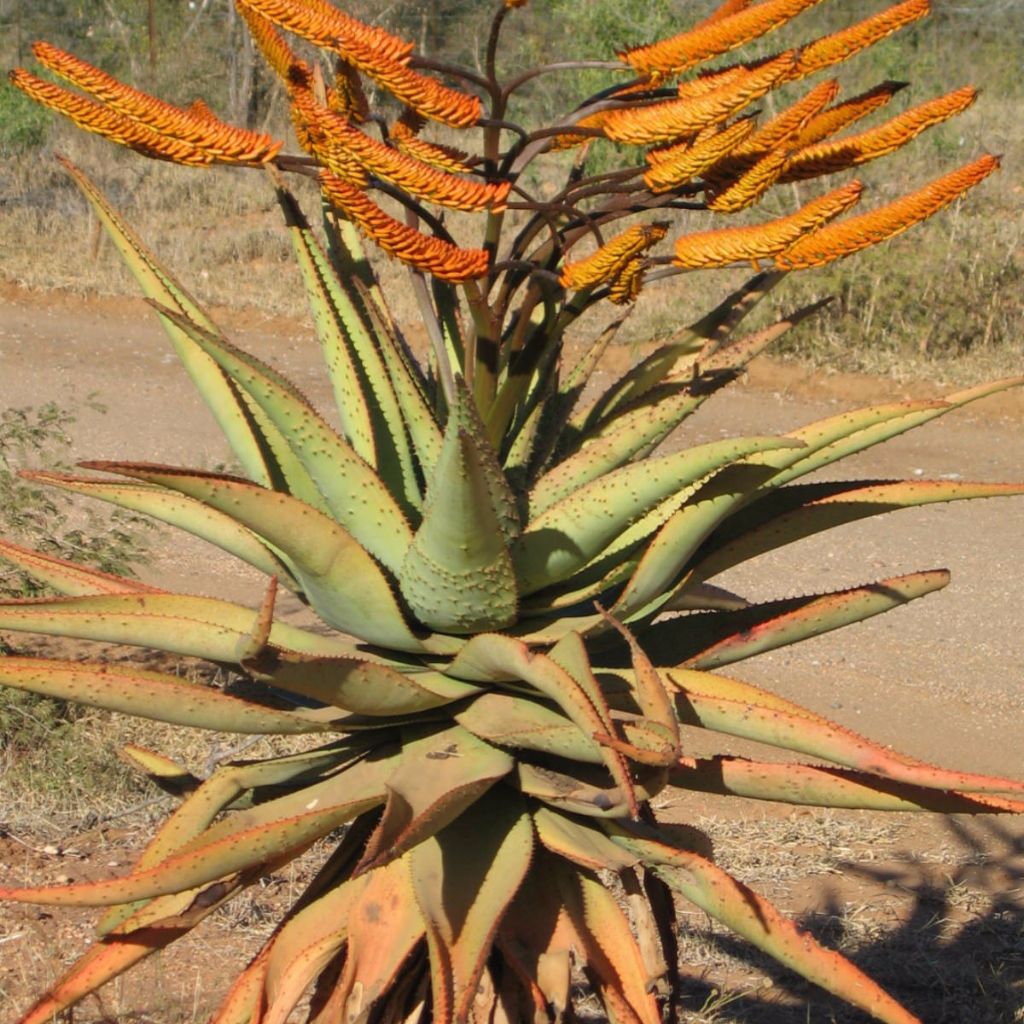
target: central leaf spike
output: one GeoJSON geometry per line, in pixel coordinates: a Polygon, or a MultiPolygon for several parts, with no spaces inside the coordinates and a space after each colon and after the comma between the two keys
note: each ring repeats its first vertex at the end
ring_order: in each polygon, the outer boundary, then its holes
{"type": "Polygon", "coordinates": [[[456,392],[438,461],[428,485],[423,519],[399,571],[400,590],[414,614],[430,629],[449,633],[468,634],[505,628],[517,621],[518,591],[508,543],[517,531],[514,499],[480,428],[475,407],[462,379],[456,379],[456,392]]]}

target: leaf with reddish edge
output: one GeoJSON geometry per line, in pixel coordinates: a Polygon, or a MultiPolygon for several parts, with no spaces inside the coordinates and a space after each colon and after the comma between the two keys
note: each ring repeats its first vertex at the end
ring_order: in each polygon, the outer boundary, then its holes
{"type": "Polygon", "coordinates": [[[649,976],[628,921],[612,895],[589,870],[570,870],[564,862],[556,861],[557,867],[554,872],[562,898],[568,910],[587,962],[609,1011],[620,1024],[660,1024],[661,1016],[653,995],[649,990],[649,976]]]}
{"type": "MultiPolygon", "coordinates": [[[[268,487],[280,475],[267,432],[270,424],[256,424],[251,408],[247,406],[219,366],[175,325],[164,319],[164,325],[179,357],[249,477],[268,487]]],[[[146,296],[178,310],[191,321],[213,332],[216,327],[183,288],[161,265],[130,228],[125,224],[100,190],[84,173],[63,157],[57,159],[83,192],[146,296]]]]}
{"type": "Polygon", "coordinates": [[[665,833],[635,825],[626,826],[610,822],[605,825],[612,837],[654,869],[665,882],[707,913],[792,970],[887,1024],[922,1024],[918,1019],[907,1011],[866,975],[841,955],[818,944],[810,934],[800,930],[771,904],[707,859],[687,849],[670,845],[658,837],[665,833]]]}
{"type": "MultiPolygon", "coordinates": [[[[34,578],[65,595],[76,596],[125,593],[160,592],[158,588],[147,585],[139,581],[89,568],[82,565],[0,540],[0,558],[14,565],[34,578]]],[[[43,474],[37,474],[28,478],[37,479],[43,474]]]]}
{"type": "Polygon", "coordinates": [[[425,926],[430,956],[435,1020],[444,1024],[466,1020],[496,929],[530,867],[533,851],[533,830],[525,802],[514,793],[504,789],[477,802],[445,828],[414,848],[408,856],[413,889],[425,926]]]}
{"type": "Polygon", "coordinates": [[[690,580],[708,579],[737,564],[827,530],[891,511],[937,503],[1024,494],[1024,483],[996,483],[940,480],[894,481],[846,481],[788,485],[755,502],[724,524],[715,534],[700,560],[691,570],[690,580]]]}
{"type": "Polygon", "coordinates": [[[164,896],[152,901],[147,908],[148,923],[133,927],[130,919],[123,930],[96,941],[75,963],[15,1024],[47,1024],[63,1011],[73,1006],[111,980],[128,970],[147,957],[163,949],[184,935],[251,881],[238,876],[227,883],[219,882],[200,891],[164,896]]]}
{"type": "Polygon", "coordinates": [[[210,1019],[209,1024],[252,1024],[256,1021],[262,1004],[269,948],[265,946],[236,978],[223,1001],[210,1019]]]}
{"type": "Polygon", "coordinates": [[[289,459],[297,462],[312,483],[314,494],[292,487],[288,489],[292,496],[332,515],[377,561],[396,572],[413,536],[404,515],[375,470],[334,431],[301,394],[294,390],[277,372],[220,337],[188,323],[171,311],[160,310],[191,337],[265,413],[290,447],[289,459]]]}
{"type": "Polygon", "coordinates": [[[507,909],[498,929],[496,943],[532,999],[535,1020],[548,1020],[551,1014],[557,1022],[561,1022],[570,1003],[570,950],[582,948],[558,890],[554,874],[557,859],[540,847],[535,852],[535,864],[507,909]]]}
{"type": "Polygon", "coordinates": [[[273,492],[238,478],[145,464],[105,462],[82,463],[85,467],[132,477],[185,493],[231,516],[285,555],[316,612],[329,624],[364,641],[405,651],[422,652],[435,645],[450,651],[459,645],[442,637],[430,645],[414,636],[405,620],[383,570],[353,536],[333,519],[289,495],[273,492]]]}
{"type": "Polygon", "coordinates": [[[184,681],[179,677],[118,664],[71,662],[47,659],[7,656],[0,659],[0,684],[23,690],[121,713],[182,726],[251,735],[324,733],[332,730],[331,720],[315,713],[280,711],[228,695],[217,689],[184,681]]]}
{"type": "Polygon", "coordinates": [[[859,622],[901,606],[945,587],[951,578],[949,572],[943,569],[918,572],[832,593],[751,606],[739,612],[713,613],[711,622],[707,622],[708,616],[693,616],[693,621],[686,621],[686,630],[694,640],[706,645],[680,663],[680,667],[713,669],[859,622]]]}
{"type": "Polygon", "coordinates": [[[233,815],[211,827],[159,864],[122,878],[58,886],[0,888],[0,898],[47,905],[94,906],[114,905],[191,889],[242,870],[280,860],[283,855],[297,856],[311,843],[347,821],[385,801],[385,780],[394,770],[393,758],[386,757],[375,760],[362,760],[353,767],[325,781],[233,815]]]}
{"type": "MultiPolygon", "coordinates": [[[[0,601],[0,628],[97,641],[151,647],[165,652],[197,657],[216,662],[233,663],[237,661],[239,646],[251,631],[256,614],[253,610],[231,602],[199,596],[156,592],[0,601]]],[[[271,642],[286,649],[307,653],[344,655],[352,653],[354,645],[333,637],[320,635],[283,623],[274,623],[270,636],[271,642]]]]}
{"type": "Polygon", "coordinates": [[[479,693],[480,688],[435,671],[401,672],[388,666],[361,658],[305,655],[266,645],[255,657],[243,661],[243,666],[257,678],[283,690],[357,714],[373,717],[406,715],[439,707],[479,693]]]}
{"type": "Polygon", "coordinates": [[[186,531],[218,547],[268,575],[276,575],[283,584],[296,592],[301,589],[286,565],[250,531],[236,522],[229,516],[185,495],[152,485],[118,480],[105,480],[48,471],[23,471],[20,475],[43,484],[78,493],[141,513],[186,531]]]}
{"type": "Polygon", "coordinates": [[[264,985],[266,1008],[260,1018],[261,1024],[284,1024],[304,993],[344,945],[347,938],[347,924],[351,911],[366,888],[366,878],[347,879],[300,910],[286,922],[269,942],[264,985]]]}
{"type": "Polygon", "coordinates": [[[387,781],[387,799],[380,823],[371,838],[356,873],[365,872],[390,861],[446,826],[473,804],[494,784],[513,770],[515,762],[507,753],[485,742],[460,726],[419,734],[413,733],[403,741],[399,764],[387,781]]]}
{"type": "Polygon", "coordinates": [[[577,761],[594,764],[603,764],[600,746],[573,723],[566,715],[545,703],[529,700],[521,696],[491,692],[482,694],[453,716],[460,725],[493,745],[555,754],[577,761]]]}
{"type": "MultiPolygon", "coordinates": [[[[549,656],[531,651],[527,645],[509,637],[496,634],[479,634],[469,640],[449,666],[448,672],[455,677],[484,682],[520,680],[556,702],[580,730],[589,736],[606,731],[605,721],[584,687],[549,656]]],[[[624,757],[605,745],[601,752],[606,766],[627,800],[634,815],[638,812],[631,779],[624,757]]]]}
{"type": "Polygon", "coordinates": [[[393,984],[399,971],[416,945],[424,937],[424,925],[413,895],[413,885],[407,856],[393,861],[365,875],[366,884],[347,916],[347,946],[344,965],[335,998],[344,1009],[343,1020],[354,1020],[366,1013],[393,984]]]}
{"type": "Polygon", "coordinates": [[[538,840],[551,853],[582,867],[592,870],[609,870],[619,872],[635,866],[640,859],[612,841],[604,831],[585,820],[576,819],[542,806],[531,813],[538,840]]]}
{"type": "Polygon", "coordinates": [[[669,784],[682,789],[801,805],[884,811],[925,811],[945,814],[1024,813],[1024,801],[1002,797],[958,792],[897,783],[869,773],[799,764],[783,764],[719,755],[711,758],[682,758],[670,773],[669,784]]]}
{"type": "Polygon", "coordinates": [[[662,672],[667,681],[679,690],[676,702],[681,723],[741,737],[832,762],[851,769],[872,773],[898,782],[934,789],[971,793],[1024,793],[1024,782],[985,775],[944,769],[901,755],[807,709],[746,683],[703,671],[666,668],[662,672]]]}
{"type": "Polygon", "coordinates": [[[520,760],[516,766],[516,783],[522,792],[561,811],[590,817],[613,818],[625,818],[633,815],[636,803],[649,801],[662,790],[667,780],[668,770],[662,766],[636,765],[629,791],[620,786],[609,787],[606,771],[587,765],[575,765],[564,771],[557,771],[548,767],[538,767],[520,760]]]}

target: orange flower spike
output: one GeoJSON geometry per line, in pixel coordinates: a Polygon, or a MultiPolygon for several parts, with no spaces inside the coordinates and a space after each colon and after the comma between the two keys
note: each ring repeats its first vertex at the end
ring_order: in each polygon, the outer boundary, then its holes
{"type": "Polygon", "coordinates": [[[436,80],[411,70],[402,63],[383,59],[370,47],[360,42],[352,41],[347,43],[343,55],[353,64],[394,95],[402,103],[428,118],[453,127],[464,128],[474,126],[481,118],[482,106],[479,97],[446,86],[436,80]]]}
{"type": "Polygon", "coordinates": [[[591,288],[611,280],[621,274],[627,263],[644,252],[666,236],[667,228],[660,224],[633,226],[606,243],[590,256],[582,260],[565,264],[560,280],[564,287],[574,289],[591,288]]]}
{"type": "Polygon", "coordinates": [[[905,88],[905,83],[887,81],[868,91],[823,111],[811,119],[795,140],[797,146],[804,147],[829,138],[837,132],[887,105],[895,94],[905,88]]]}
{"type": "Polygon", "coordinates": [[[690,99],[705,95],[716,90],[737,82],[751,72],[746,65],[740,64],[734,66],[701,75],[696,78],[680,83],[677,89],[677,95],[681,98],[690,99]]]}
{"type": "Polygon", "coordinates": [[[608,293],[609,300],[615,305],[625,305],[636,301],[642,288],[643,281],[644,259],[640,256],[636,256],[628,261],[611,284],[608,293]]]}
{"type": "Polygon", "coordinates": [[[859,134],[802,148],[791,154],[784,176],[785,181],[801,180],[837,172],[871,161],[894,151],[907,144],[928,128],[941,123],[969,108],[977,98],[977,91],[969,85],[910,109],[882,124],[859,134]]]}
{"type": "Polygon", "coordinates": [[[407,64],[414,45],[377,27],[368,25],[342,12],[324,0],[235,0],[239,5],[249,8],[283,28],[300,36],[320,47],[340,53],[343,58],[350,59],[346,49],[351,45],[357,45],[363,50],[373,52],[380,60],[407,64]]]}
{"type": "Polygon", "coordinates": [[[358,71],[347,61],[339,60],[335,76],[334,88],[328,96],[328,105],[331,110],[357,124],[365,123],[369,115],[369,106],[358,71]]]}
{"type": "Polygon", "coordinates": [[[708,17],[694,27],[701,28],[714,23],[746,9],[751,6],[752,0],[723,0],[719,7],[708,17]]]}
{"type": "Polygon", "coordinates": [[[960,197],[999,168],[999,158],[987,155],[934,181],[923,188],[875,210],[844,221],[830,224],[802,238],[775,260],[781,269],[803,269],[821,266],[892,238],[933,215],[960,197]]]}
{"type": "Polygon", "coordinates": [[[288,45],[285,39],[268,18],[241,0],[235,0],[235,8],[245,22],[254,41],[268,65],[287,84],[290,67],[298,62],[298,58],[288,45]]]}
{"type": "Polygon", "coordinates": [[[41,64],[93,95],[112,110],[144,125],[159,135],[172,136],[210,153],[211,158],[226,162],[267,162],[277,154],[282,144],[271,139],[269,135],[256,133],[229,125],[215,118],[209,110],[198,116],[120,82],[112,76],[75,56],[45,42],[36,42],[33,47],[33,52],[41,64]]]}
{"type": "Polygon", "coordinates": [[[814,41],[802,48],[798,62],[792,74],[792,80],[797,80],[847,60],[856,54],[930,13],[930,0],[906,0],[886,10],[842,30],[814,41]]]}
{"type": "Polygon", "coordinates": [[[392,125],[389,133],[391,140],[400,151],[412,158],[439,170],[454,174],[471,173],[472,169],[466,162],[467,158],[466,154],[453,148],[432,143],[418,137],[413,129],[401,119],[392,125]]]}
{"type": "Polygon", "coordinates": [[[618,57],[640,74],[661,77],[676,75],[702,62],[725,53],[772,31],[822,0],[764,0],[757,4],[675,36],[652,44],[620,52],[618,57]]]}
{"type": "Polygon", "coordinates": [[[607,112],[603,127],[606,136],[616,142],[646,145],[677,140],[681,137],[695,134],[707,127],[720,123],[769,91],[783,78],[795,58],[795,53],[790,50],[722,87],[702,96],[671,100],[607,112]]]}
{"type": "Polygon", "coordinates": [[[803,97],[764,125],[735,150],[734,155],[739,157],[764,154],[791,143],[815,116],[822,112],[837,96],[840,88],[837,79],[823,81],[803,97]]]}
{"type": "Polygon", "coordinates": [[[10,82],[37,102],[67,117],[84,130],[104,137],[150,156],[179,163],[201,166],[212,163],[215,157],[209,152],[183,140],[164,135],[101,104],[42,79],[22,69],[15,69],[8,74],[10,82]]]}
{"type": "Polygon", "coordinates": [[[715,192],[707,203],[709,209],[723,213],[734,213],[756,204],[764,195],[781,177],[787,165],[788,155],[787,150],[781,149],[770,153],[760,159],[750,168],[733,181],[715,192]]]}
{"type": "Polygon", "coordinates": [[[749,118],[738,121],[719,132],[710,131],[707,137],[699,138],[691,145],[686,144],[648,153],[648,161],[652,165],[644,176],[644,180],[650,190],[656,194],[672,190],[685,184],[711,168],[725,158],[753,132],[755,122],[749,118]]]}
{"type": "Polygon", "coordinates": [[[684,236],[677,239],[673,263],[687,269],[698,269],[727,266],[738,263],[754,262],[778,256],[809,232],[814,231],[858,202],[864,187],[856,180],[822,197],[812,200],[791,215],[761,224],[708,231],[684,236]]]}
{"type": "Polygon", "coordinates": [[[456,209],[471,211],[491,210],[498,212],[503,209],[511,186],[511,182],[484,183],[455,176],[434,168],[394,149],[360,131],[343,118],[323,108],[316,108],[316,124],[326,137],[324,148],[327,164],[334,172],[336,160],[346,161],[353,159],[372,174],[392,182],[418,198],[456,209]]]}
{"type": "Polygon", "coordinates": [[[486,251],[462,249],[438,238],[427,236],[393,218],[367,198],[361,189],[348,184],[328,172],[321,172],[320,179],[324,195],[328,202],[339,209],[355,223],[388,254],[442,280],[458,283],[485,276],[489,266],[489,257],[486,251]]]}

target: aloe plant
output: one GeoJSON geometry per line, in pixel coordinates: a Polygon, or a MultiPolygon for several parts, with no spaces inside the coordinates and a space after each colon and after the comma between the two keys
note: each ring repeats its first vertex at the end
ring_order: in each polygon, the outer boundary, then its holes
{"type": "Polygon", "coordinates": [[[44,43],[37,59],[94,99],[18,70],[13,84],[87,128],[155,158],[269,170],[301,270],[336,403],[337,430],[278,372],[234,346],[137,237],[84,172],[64,162],[133,271],[245,472],[240,477],[137,462],[85,462],[89,475],[34,473],[34,479],[155,517],[225,549],[268,577],[259,607],[167,592],[3,543],[0,553],[65,596],[0,603],[0,628],[140,646],[229,666],[256,684],[241,696],[128,664],[5,655],[0,683],[191,728],[310,737],[304,753],[225,764],[203,779],[158,752],[131,747],[128,757],[182,800],[127,875],[92,882],[0,889],[3,899],[107,908],[96,944],[19,1019],[40,1024],[187,932],[244,889],[347,826],[300,898],[224,994],[215,1024],[283,1024],[308,997],[307,1020],[559,1020],[572,1012],[572,965],[581,967],[612,1021],[655,1024],[679,1002],[674,895],[697,906],[785,965],[883,1022],[917,1019],[849,962],[815,941],[714,862],[709,843],[692,826],[658,823],[650,802],[667,787],[816,806],[974,813],[1021,812],[1024,783],[922,764],[717,669],[902,605],[948,583],[943,569],[759,605],[714,585],[718,574],[755,556],[850,521],[933,502],[1024,493],[1024,484],[909,481],[808,482],[808,474],[1023,380],[1006,380],[932,400],[878,404],[773,436],[744,436],[661,453],[659,447],[689,415],[814,307],[744,336],[744,317],[791,270],[818,265],[884,240],[938,211],[998,167],[987,155],[884,207],[842,219],[863,192],[851,181],[774,220],[686,232],[687,210],[729,214],[754,207],[775,184],[836,174],[891,151],[971,104],[975,93],[963,88],[857,134],[834,136],[891,99],[891,84],[842,102],[834,79],[821,83],[766,121],[747,108],[770,91],[826,69],[927,13],[928,2],[908,0],[838,33],[768,58],[705,70],[703,64],[795,17],[816,0],[727,0],[702,24],[602,63],[610,84],[550,125],[520,125],[511,119],[533,78],[573,68],[562,63],[507,76],[498,70],[502,30],[522,0],[498,6],[480,72],[446,66],[320,0],[237,0],[257,44],[287,89],[302,155],[283,154],[280,141],[223,124],[203,104],[173,108],[44,43]],[[589,382],[644,285],[672,275],[754,261],[749,282],[602,391],[589,382]],[[429,344],[421,362],[391,315],[365,242],[407,265],[429,344]],[[691,757],[691,730],[750,739],[798,758],[691,757]],[[619,308],[575,363],[566,358],[565,331],[607,300],[619,308]],[[310,607],[325,628],[298,628],[274,617],[281,586],[310,607]],[[289,174],[318,181],[324,204],[314,228],[285,182],[289,174]],[[608,139],[631,153],[619,171],[588,174],[589,153],[608,139]],[[476,156],[424,137],[428,120],[481,139],[476,156]],[[544,160],[565,179],[552,198],[533,195],[526,172],[544,160]],[[362,86],[367,77],[405,109],[371,111],[362,86]],[[606,886],[604,871],[622,879],[630,914],[606,886]],[[321,51],[315,63],[292,49],[294,35],[321,51]],[[450,231],[435,205],[466,213],[450,231]],[[481,220],[479,246],[457,243],[481,220]]]}

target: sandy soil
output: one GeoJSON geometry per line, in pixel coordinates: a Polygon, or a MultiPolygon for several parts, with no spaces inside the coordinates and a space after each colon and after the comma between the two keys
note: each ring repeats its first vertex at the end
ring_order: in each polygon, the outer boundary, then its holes
{"type": "MultiPolygon", "coordinates": [[[[848,630],[746,662],[734,674],[765,685],[909,754],[968,770],[1024,776],[1024,573],[1024,507],[1020,499],[950,505],[899,513],[814,539],[752,564],[722,582],[758,600],[851,585],[917,569],[947,566],[954,575],[947,591],[848,630]]],[[[212,467],[228,458],[209,415],[195,397],[159,326],[141,303],[31,294],[0,290],[0,404],[29,406],[57,397],[66,403],[92,396],[110,408],[105,415],[84,410],[75,429],[75,451],[85,458],[125,458],[212,467]]],[[[999,906],[1012,913],[1017,945],[1006,982],[1024,1007],[1024,925],[1024,822],[900,819],[877,844],[867,837],[851,843],[847,862],[859,867],[815,876],[809,883],[767,883],[788,911],[835,913],[835,908],[872,907],[875,917],[901,929],[929,910],[921,895],[964,885],[983,896],[986,915],[999,906]]],[[[1024,478],[1024,397],[1017,393],[978,404],[850,461],[840,475],[1007,480],[1024,478]]],[[[761,360],[745,382],[711,401],[686,427],[686,442],[748,432],[778,432],[865,402],[940,393],[934,382],[916,385],[816,374],[761,360]]],[[[220,318],[231,337],[278,367],[323,407],[330,401],[307,325],[236,312],[220,318]]],[[[258,601],[258,582],[227,559],[176,537],[145,574],[179,589],[258,601]]],[[[25,943],[39,932],[39,942],[55,940],[57,924],[39,931],[42,914],[30,919],[0,918],[0,934],[29,936],[0,949],[0,993],[12,994],[45,968],[29,968],[25,943]]],[[[8,843],[5,852],[54,874],[69,873],[52,857],[8,843]]],[[[749,805],[742,813],[756,843],[757,827],[790,814],[749,805]]],[[[107,854],[107,837],[83,859],[108,871],[124,857],[107,854]]],[[[688,818],[701,813],[736,815],[709,800],[680,809],[688,818]]],[[[992,1016],[972,1020],[1013,1021],[1013,997],[992,1016]]],[[[788,1017],[736,1016],[736,1020],[804,1021],[803,1010],[788,1017]]],[[[844,1020],[829,1002],[814,1020],[844,1020]]],[[[78,945],[85,926],[58,926],[78,945]]],[[[927,1019],[957,1021],[959,1011],[941,1009],[927,1019]]],[[[937,943],[930,956],[964,956],[937,943]]],[[[906,981],[912,992],[927,987],[920,977],[906,981]]],[[[164,1011],[138,1019],[171,1019],[164,1011]]],[[[1003,963],[986,966],[1002,978],[1003,963]]],[[[748,1004],[763,1011],[759,996],[748,1004]]]]}

